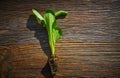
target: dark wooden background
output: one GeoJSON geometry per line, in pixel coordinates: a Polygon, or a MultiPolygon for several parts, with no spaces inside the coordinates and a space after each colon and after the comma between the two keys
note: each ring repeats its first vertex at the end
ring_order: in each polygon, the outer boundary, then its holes
{"type": "Polygon", "coordinates": [[[43,12],[47,9],[62,10],[68,11],[69,13],[65,19],[58,19],[57,21],[59,26],[63,31],[63,35],[61,39],[56,43],[56,54],[59,58],[58,63],[58,70],[56,75],[55,78],[85,78],[89,77],[100,78],[119,78],[120,76],[120,20],[120,0],[0,0],[0,78],[52,78],[51,75],[49,67],[47,61],[50,54],[49,45],[48,47],[46,29],[41,26],[32,14],[33,14],[31,10],[32,8],[36,8],[39,12],[43,14],[43,12]]]}

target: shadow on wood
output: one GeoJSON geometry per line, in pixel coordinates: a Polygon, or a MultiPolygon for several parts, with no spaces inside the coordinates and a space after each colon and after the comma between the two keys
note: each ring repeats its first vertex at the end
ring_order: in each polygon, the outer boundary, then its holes
{"type": "MultiPolygon", "coordinates": [[[[48,42],[48,38],[47,33],[45,27],[44,27],[40,24],[38,22],[35,16],[34,15],[30,15],[27,22],[27,28],[32,31],[35,31],[34,36],[35,38],[39,40],[40,45],[42,49],[47,56],[49,58],[51,55],[50,48],[48,42]]],[[[45,77],[46,78],[53,78],[52,75],[48,61],[47,61],[46,65],[44,67],[41,72],[45,77]]]]}

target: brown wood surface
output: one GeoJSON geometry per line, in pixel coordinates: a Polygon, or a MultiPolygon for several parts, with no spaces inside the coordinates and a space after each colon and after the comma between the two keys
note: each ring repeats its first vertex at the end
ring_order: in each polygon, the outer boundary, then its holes
{"type": "Polygon", "coordinates": [[[40,13],[43,13],[46,9],[50,8],[56,10],[54,11],[61,10],[65,10],[69,12],[66,18],[64,19],[58,19],[57,21],[59,26],[63,31],[63,35],[61,39],[56,43],[56,54],[59,58],[58,63],[58,70],[56,76],[53,78],[92,78],[90,77],[97,78],[119,78],[120,76],[120,20],[120,0],[1,0],[0,3],[0,78],[52,78],[51,75],[50,69],[47,62],[48,58],[50,55],[50,50],[48,45],[46,29],[41,26],[32,14],[33,14],[31,10],[33,8],[34,8],[38,9],[40,13]]]}

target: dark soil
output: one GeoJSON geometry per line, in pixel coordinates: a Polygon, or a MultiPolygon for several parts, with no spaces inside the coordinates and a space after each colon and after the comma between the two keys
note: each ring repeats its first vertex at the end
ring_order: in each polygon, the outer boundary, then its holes
{"type": "Polygon", "coordinates": [[[58,65],[57,60],[58,62],[58,58],[55,54],[55,56],[51,56],[49,59],[49,63],[51,71],[53,76],[56,74],[58,65]]]}

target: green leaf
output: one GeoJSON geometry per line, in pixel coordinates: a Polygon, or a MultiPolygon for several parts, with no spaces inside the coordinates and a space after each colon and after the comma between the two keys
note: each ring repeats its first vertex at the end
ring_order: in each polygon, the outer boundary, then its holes
{"type": "MultiPolygon", "coordinates": [[[[51,10],[47,10],[44,15],[44,17],[46,24],[46,28],[48,33],[49,43],[52,53],[54,56],[55,49],[55,45],[54,32],[53,33],[54,30],[52,29],[55,29],[55,26],[53,26],[54,21],[55,23],[55,19],[54,12],[51,10]]],[[[55,24],[54,23],[54,25],[55,25],[55,24]]]]}
{"type": "Polygon", "coordinates": [[[44,14],[44,19],[46,23],[46,27],[50,29],[49,27],[53,28],[52,27],[53,22],[54,24],[55,18],[55,17],[52,10],[47,10],[44,14]]]}
{"type": "Polygon", "coordinates": [[[53,29],[53,31],[55,38],[54,37],[55,41],[55,42],[59,39],[61,38],[62,34],[62,30],[59,28],[55,28],[57,29],[53,29]]]}
{"type": "Polygon", "coordinates": [[[58,10],[55,14],[55,17],[64,16],[66,16],[68,12],[61,10],[59,12],[58,10]]]}
{"type": "Polygon", "coordinates": [[[57,22],[55,20],[52,26],[53,27],[53,31],[55,38],[55,42],[59,39],[60,39],[62,35],[62,31],[59,27],[58,29],[57,22]]]}
{"type": "Polygon", "coordinates": [[[32,11],[35,15],[38,19],[39,17],[39,20],[42,20],[40,21],[44,20],[42,16],[41,16],[37,10],[33,9],[32,10],[32,11]]]}

